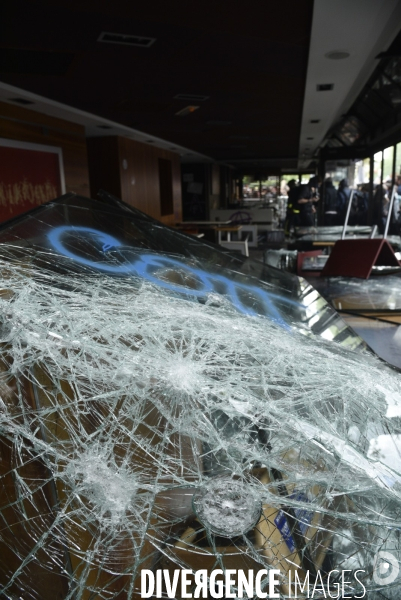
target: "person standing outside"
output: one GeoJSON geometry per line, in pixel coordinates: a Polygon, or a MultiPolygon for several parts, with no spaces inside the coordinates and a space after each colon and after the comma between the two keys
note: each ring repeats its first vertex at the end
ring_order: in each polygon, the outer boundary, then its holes
{"type": "Polygon", "coordinates": [[[297,202],[297,207],[300,212],[300,225],[306,227],[310,227],[314,226],[314,217],[316,210],[314,206],[314,202],[313,193],[309,185],[301,185],[299,188],[299,194],[297,202]]]}
{"type": "Polygon", "coordinates": [[[300,211],[297,203],[299,192],[299,188],[295,179],[288,180],[288,199],[287,206],[286,223],[285,230],[287,234],[290,234],[292,230],[300,225],[300,211]]]}

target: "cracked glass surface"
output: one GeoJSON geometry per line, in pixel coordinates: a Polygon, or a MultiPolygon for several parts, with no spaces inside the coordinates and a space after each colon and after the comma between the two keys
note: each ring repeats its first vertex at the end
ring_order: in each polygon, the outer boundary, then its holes
{"type": "Polygon", "coordinates": [[[318,280],[316,284],[319,291],[327,300],[331,302],[336,309],[341,310],[374,312],[387,311],[391,316],[391,311],[399,311],[401,308],[401,277],[394,275],[386,275],[384,279],[382,276],[372,277],[366,280],[353,278],[336,277],[318,280]]]}
{"type": "MultiPolygon", "coordinates": [[[[364,590],[351,576],[357,571],[369,598],[399,598],[401,589],[397,568],[400,555],[401,499],[401,401],[399,373],[378,360],[309,284],[302,279],[228,253],[169,229],[108,198],[108,204],[69,195],[13,221],[0,230],[1,285],[0,290],[0,459],[0,596],[14,600],[140,598],[141,570],[221,570],[279,569],[280,583],[276,590],[282,598],[289,598],[295,574],[313,590],[319,573],[324,583],[330,570],[347,570],[352,582],[346,592],[349,597],[360,597],[364,590]],[[392,553],[394,579],[388,584],[386,566],[377,561],[383,552],[392,553]]],[[[335,598],[336,574],[329,589],[335,598]]]]}

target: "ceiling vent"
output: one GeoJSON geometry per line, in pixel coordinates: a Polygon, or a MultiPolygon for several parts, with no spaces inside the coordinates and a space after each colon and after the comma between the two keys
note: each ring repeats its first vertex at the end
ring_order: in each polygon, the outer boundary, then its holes
{"type": "Polygon", "coordinates": [[[174,99],[187,101],[192,102],[201,102],[205,101],[209,99],[209,96],[192,94],[177,94],[174,98],[174,99]]]}
{"type": "Polygon", "coordinates": [[[318,84],[317,87],[317,91],[330,91],[334,89],[334,84],[318,84]]]}
{"type": "Polygon", "coordinates": [[[97,41],[107,43],[119,44],[145,48],[150,48],[156,40],[155,38],[145,37],[143,36],[129,35],[117,33],[106,32],[102,32],[99,37],[97,41]]]}

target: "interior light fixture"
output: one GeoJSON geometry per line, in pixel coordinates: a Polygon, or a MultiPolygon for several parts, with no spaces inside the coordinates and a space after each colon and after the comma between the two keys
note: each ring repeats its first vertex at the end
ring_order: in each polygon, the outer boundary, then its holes
{"type": "Polygon", "coordinates": [[[187,116],[187,115],[192,113],[198,109],[199,109],[199,106],[196,106],[190,105],[181,110],[174,114],[177,116],[187,116]]]}
{"type": "Polygon", "coordinates": [[[311,125],[312,124],[315,124],[320,123],[320,119],[314,119],[310,120],[311,125]]]}
{"type": "Polygon", "coordinates": [[[330,83],[331,84],[327,83],[328,84],[318,84],[316,87],[317,91],[330,91],[334,89],[334,84],[330,83]]]}

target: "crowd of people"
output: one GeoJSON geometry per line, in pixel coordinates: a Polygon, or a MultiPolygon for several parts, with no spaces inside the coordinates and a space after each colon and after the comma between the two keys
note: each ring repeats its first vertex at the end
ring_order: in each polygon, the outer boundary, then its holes
{"type": "MultiPolygon", "coordinates": [[[[335,225],[344,225],[351,192],[347,179],[340,180],[338,190],[334,186],[330,177],[325,180],[324,195],[325,202],[324,205],[324,225],[330,226],[335,225]]],[[[367,225],[369,196],[369,184],[360,184],[354,191],[349,215],[348,224],[352,226],[357,225],[367,225]]]]}
{"type": "MultiPolygon", "coordinates": [[[[385,225],[387,221],[390,207],[391,196],[393,188],[392,180],[387,180],[384,184],[376,186],[373,197],[373,214],[374,222],[377,223],[379,232],[384,234],[385,225]]],[[[389,225],[389,234],[400,235],[401,231],[401,175],[396,177],[395,185],[396,187],[394,197],[393,207],[389,225]]]]}
{"type": "MultiPolygon", "coordinates": [[[[288,234],[297,227],[312,227],[318,225],[317,213],[319,212],[319,225],[330,226],[340,226],[344,224],[351,194],[351,190],[347,179],[342,179],[336,188],[329,176],[322,182],[317,175],[310,178],[307,184],[299,184],[294,178],[288,181],[281,179],[280,194],[288,197],[287,209],[285,223],[285,229],[288,234]],[[318,202],[321,206],[318,212],[318,202]]],[[[379,232],[383,234],[388,215],[393,185],[391,179],[373,186],[373,203],[372,216],[373,224],[377,224],[379,232]]],[[[359,225],[363,226],[368,224],[368,212],[370,187],[368,183],[357,185],[354,189],[348,220],[348,224],[352,226],[359,225]]],[[[396,190],[390,222],[389,234],[401,235],[401,174],[395,180],[396,190]]],[[[277,196],[278,189],[273,186],[265,186],[258,188],[249,186],[244,188],[244,198],[258,198],[266,201],[273,199],[277,196]]]]}
{"type": "MultiPolygon", "coordinates": [[[[288,181],[287,187],[288,202],[287,206],[286,229],[287,233],[297,226],[309,227],[317,225],[317,203],[322,201],[322,225],[326,226],[343,225],[345,220],[351,194],[351,190],[347,179],[342,179],[339,183],[338,188],[335,187],[331,178],[326,178],[322,185],[317,176],[316,176],[311,178],[307,185],[298,185],[295,179],[288,181]]],[[[367,225],[368,219],[369,191],[369,184],[360,184],[354,190],[348,220],[348,225],[367,225]]],[[[378,226],[379,232],[383,233],[388,213],[392,188],[392,181],[388,180],[381,185],[374,186],[374,201],[373,220],[378,226]]],[[[401,175],[396,178],[397,189],[393,206],[393,212],[390,222],[390,233],[400,234],[401,224],[401,175]]]]}

